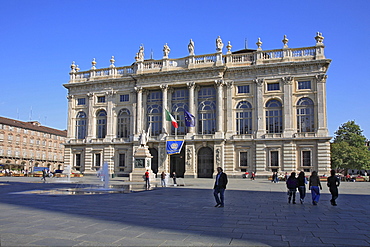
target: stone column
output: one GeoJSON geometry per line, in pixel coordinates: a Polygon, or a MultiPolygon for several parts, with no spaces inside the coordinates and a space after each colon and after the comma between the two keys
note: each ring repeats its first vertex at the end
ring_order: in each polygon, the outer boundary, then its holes
{"type": "Polygon", "coordinates": [[[328,135],[327,123],[326,102],[326,83],[327,75],[323,74],[321,74],[316,76],[317,86],[317,96],[316,94],[317,100],[317,109],[315,112],[315,119],[317,119],[317,133],[319,137],[327,137],[328,135]]]}
{"type": "Polygon", "coordinates": [[[114,138],[115,135],[114,130],[115,121],[114,120],[113,112],[114,98],[116,94],[116,92],[112,90],[107,92],[107,96],[108,100],[107,105],[107,134],[106,138],[110,139],[111,141],[113,137],[114,138]]]}
{"type": "Polygon", "coordinates": [[[167,133],[170,135],[171,133],[171,127],[168,131],[168,125],[166,119],[166,113],[165,109],[167,109],[170,113],[171,111],[172,110],[168,108],[168,101],[167,103],[168,95],[167,96],[168,89],[168,85],[166,84],[161,84],[160,87],[162,91],[162,134],[167,133]]]}
{"type": "Polygon", "coordinates": [[[217,89],[217,106],[216,114],[217,112],[216,121],[216,126],[217,132],[222,133],[223,131],[223,92],[222,88],[224,84],[224,81],[222,80],[216,80],[215,82],[217,89]]]}
{"type": "Polygon", "coordinates": [[[73,103],[74,97],[73,95],[69,95],[67,96],[68,102],[68,117],[67,130],[67,134],[68,134],[67,138],[74,139],[76,134],[75,131],[75,121],[76,117],[77,116],[73,116],[73,112],[75,115],[78,114],[74,111],[73,107],[73,103]]]}
{"type": "Polygon", "coordinates": [[[136,133],[134,134],[138,134],[141,133],[142,129],[142,106],[143,108],[142,101],[143,97],[142,96],[143,91],[142,87],[136,87],[134,88],[137,94],[137,99],[136,116],[137,116],[136,123],[136,133]]]}
{"type": "Polygon", "coordinates": [[[256,85],[256,89],[255,106],[255,113],[254,111],[255,116],[255,120],[254,124],[255,134],[256,134],[255,138],[261,138],[265,133],[264,118],[264,114],[263,95],[263,91],[264,79],[255,79],[254,81],[256,85]]]}
{"type": "Polygon", "coordinates": [[[93,138],[94,130],[94,118],[95,120],[93,105],[94,107],[94,95],[93,93],[89,93],[87,94],[88,98],[88,112],[87,116],[88,120],[87,127],[87,139],[90,140],[93,138]]]}
{"type": "Polygon", "coordinates": [[[283,136],[288,138],[292,137],[295,131],[293,130],[295,129],[293,125],[294,121],[293,120],[293,114],[292,93],[292,87],[294,79],[293,77],[284,77],[282,78],[283,86],[283,94],[284,92],[283,101],[284,99],[283,106],[284,106],[283,113],[283,125],[284,123],[283,130],[283,136]]]}
{"type": "Polygon", "coordinates": [[[226,103],[227,104],[226,109],[227,110],[226,115],[226,130],[227,134],[226,138],[230,138],[233,134],[234,132],[233,127],[234,123],[233,112],[232,98],[233,94],[232,91],[234,87],[234,81],[229,80],[231,81],[226,81],[227,90],[226,103]]]}
{"type": "MultiPolygon", "coordinates": [[[[195,99],[194,95],[195,83],[193,82],[189,82],[188,81],[187,86],[189,90],[189,112],[194,116],[196,116],[195,109],[195,99]]],[[[188,127],[188,133],[194,134],[195,132],[195,127],[188,127]]]]}

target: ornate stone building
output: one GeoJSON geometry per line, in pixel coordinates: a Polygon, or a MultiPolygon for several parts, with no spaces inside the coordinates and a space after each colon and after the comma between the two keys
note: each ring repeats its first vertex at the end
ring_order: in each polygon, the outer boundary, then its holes
{"type": "Polygon", "coordinates": [[[136,150],[140,145],[140,133],[148,133],[148,145],[152,158],[151,168],[154,173],[175,171],[179,176],[192,177],[212,177],[216,171],[216,167],[221,166],[231,176],[239,176],[246,171],[254,171],[257,175],[270,175],[272,171],[287,172],[303,170],[307,172],[316,170],[320,173],[327,173],[330,168],[330,147],[326,116],[326,73],[331,61],[325,58],[322,33],[317,33],[315,46],[299,48],[289,48],[287,36],[282,40],[283,48],[274,50],[262,50],[262,40],[258,39],[256,50],[246,49],[233,52],[230,41],[225,48],[220,36],[216,40],[216,53],[196,56],[194,42],[190,39],[188,56],[176,59],[169,58],[170,49],[167,43],[163,49],[163,58],[159,60],[144,60],[144,49],[142,45],[131,66],[116,67],[114,57],[110,59],[111,64],[109,68],[97,69],[95,58],[89,71],[81,71],[73,61],[71,66],[70,81],[64,85],[68,90],[68,135],[65,153],[65,162],[85,173],[94,173],[104,162],[108,162],[111,173],[121,176],[127,176],[134,170],[133,157],[136,150]],[[175,138],[185,140],[181,153],[169,156],[166,153],[166,140],[175,138]],[[186,127],[184,121],[184,108],[195,117],[195,127],[186,127]],[[166,118],[165,108],[178,120],[179,128],[175,130],[166,118]]]}
{"type": "Polygon", "coordinates": [[[7,118],[0,117],[0,164],[2,165],[1,169],[18,170],[25,170],[32,171],[32,167],[47,167],[52,171],[59,169],[63,169],[64,159],[64,144],[68,132],[43,126],[38,121],[25,122],[7,118]]]}

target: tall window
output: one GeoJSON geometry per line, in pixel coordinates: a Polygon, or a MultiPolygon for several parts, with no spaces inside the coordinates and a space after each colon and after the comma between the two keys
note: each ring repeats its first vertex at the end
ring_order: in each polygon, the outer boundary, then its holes
{"type": "Polygon", "coordinates": [[[125,167],[125,154],[124,153],[120,153],[119,156],[119,162],[118,166],[121,167],[125,167]]]}
{"type": "Polygon", "coordinates": [[[150,130],[151,132],[150,134],[154,136],[158,136],[161,132],[162,126],[162,92],[160,91],[152,91],[148,93],[147,104],[147,121],[149,126],[151,126],[150,130]]]}
{"type": "Polygon", "coordinates": [[[75,166],[80,167],[81,165],[81,153],[77,153],[76,155],[75,153],[75,166]]]}
{"type": "Polygon", "coordinates": [[[312,100],[308,98],[301,98],[297,103],[297,126],[298,132],[314,132],[315,128],[314,127],[314,105],[312,100]]]}
{"type": "Polygon", "coordinates": [[[95,153],[95,165],[96,167],[100,167],[101,165],[101,153],[95,153]]]}
{"type": "Polygon", "coordinates": [[[204,87],[202,88],[201,88],[198,94],[198,133],[201,134],[213,134],[215,133],[216,125],[216,113],[215,115],[216,107],[216,91],[214,87],[204,87]]]}
{"type": "Polygon", "coordinates": [[[101,110],[97,112],[96,127],[96,134],[97,138],[105,138],[107,129],[107,114],[105,110],[101,110]]]}
{"type": "Polygon", "coordinates": [[[85,113],[81,111],[80,113],[79,111],[76,117],[76,139],[84,139],[86,136],[86,128],[87,120],[86,115],[85,113]]]}
{"type": "Polygon", "coordinates": [[[240,152],[239,165],[242,166],[248,166],[248,153],[246,152],[240,152]]]}
{"type": "MultiPolygon", "coordinates": [[[[189,110],[188,107],[189,96],[188,91],[187,89],[175,89],[172,95],[172,111],[171,113],[177,121],[178,125],[177,132],[177,134],[181,135],[185,135],[186,133],[186,129],[184,115],[184,109],[189,110]]],[[[175,135],[175,128],[172,127],[172,124],[171,126],[171,133],[175,135]]]]}
{"type": "Polygon", "coordinates": [[[246,101],[243,101],[239,102],[236,108],[236,123],[237,133],[238,135],[245,134],[251,134],[252,132],[252,107],[250,103],[246,101]]]}
{"type": "Polygon", "coordinates": [[[118,121],[117,132],[118,130],[117,137],[120,138],[128,138],[130,134],[130,113],[128,109],[121,109],[118,115],[118,121]]]}
{"type": "Polygon", "coordinates": [[[311,166],[311,151],[302,151],[302,166],[311,166]]]}
{"type": "Polygon", "coordinates": [[[277,151],[271,151],[270,154],[270,166],[277,167],[275,166],[279,166],[279,152],[277,151]]]}
{"type": "Polygon", "coordinates": [[[282,104],[277,100],[269,100],[266,104],[266,129],[267,133],[282,133],[282,104]]]}

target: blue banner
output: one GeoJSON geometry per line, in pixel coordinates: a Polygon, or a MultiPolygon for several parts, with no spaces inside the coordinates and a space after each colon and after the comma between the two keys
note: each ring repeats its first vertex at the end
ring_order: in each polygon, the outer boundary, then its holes
{"type": "Polygon", "coordinates": [[[183,145],[184,141],[185,140],[167,140],[166,143],[166,148],[167,154],[171,155],[172,154],[177,154],[181,152],[181,149],[183,145]]]}

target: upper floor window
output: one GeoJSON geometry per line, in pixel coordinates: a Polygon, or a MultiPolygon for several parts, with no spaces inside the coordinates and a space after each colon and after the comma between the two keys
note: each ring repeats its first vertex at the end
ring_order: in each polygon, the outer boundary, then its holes
{"type": "Polygon", "coordinates": [[[184,113],[184,109],[189,111],[188,107],[189,97],[189,92],[187,89],[183,88],[178,88],[180,89],[175,89],[173,93],[172,94],[172,103],[171,114],[176,120],[178,124],[178,127],[176,131],[175,128],[171,127],[171,133],[174,134],[177,130],[177,134],[181,135],[185,135],[186,134],[186,130],[184,113]]]}
{"type": "Polygon", "coordinates": [[[130,133],[130,114],[129,110],[125,109],[121,109],[118,115],[118,119],[117,128],[118,131],[117,136],[119,138],[125,138],[129,137],[130,133]]]}
{"type": "Polygon", "coordinates": [[[250,90],[249,85],[242,85],[244,86],[239,86],[237,87],[238,93],[239,94],[246,93],[250,93],[250,90]]]}
{"type": "Polygon", "coordinates": [[[266,104],[266,129],[267,133],[282,133],[283,126],[282,123],[282,105],[280,101],[273,99],[274,100],[269,100],[266,104]]]}
{"type": "Polygon", "coordinates": [[[107,114],[105,110],[100,110],[99,112],[98,110],[96,121],[96,137],[99,138],[105,138],[107,129],[107,114]]]}
{"type": "Polygon", "coordinates": [[[97,102],[100,103],[105,103],[106,101],[106,100],[105,96],[98,96],[97,98],[97,102]]]}
{"type": "Polygon", "coordinates": [[[162,92],[160,91],[150,91],[147,98],[147,122],[149,127],[150,125],[150,131],[153,136],[157,136],[161,133],[162,127],[162,92]]]}
{"type": "Polygon", "coordinates": [[[236,108],[236,124],[237,134],[241,135],[242,134],[251,134],[252,132],[252,107],[250,103],[246,101],[243,101],[239,102],[236,108]]]}
{"type": "Polygon", "coordinates": [[[201,134],[214,134],[216,130],[216,92],[214,87],[203,87],[205,88],[201,88],[198,94],[198,133],[201,134]]]}
{"type": "Polygon", "coordinates": [[[307,89],[311,89],[311,81],[299,81],[298,84],[298,89],[300,90],[307,89]]]}
{"type": "Polygon", "coordinates": [[[297,103],[297,126],[298,132],[314,132],[314,105],[313,101],[309,98],[301,98],[297,103]]]}
{"type": "Polygon", "coordinates": [[[129,94],[123,94],[125,95],[120,95],[120,102],[125,102],[129,101],[129,94]]]}
{"type": "Polygon", "coordinates": [[[273,91],[280,90],[280,84],[278,83],[268,83],[267,86],[267,91],[273,91]]]}
{"type": "Polygon", "coordinates": [[[77,105],[85,105],[86,103],[86,99],[84,98],[78,98],[77,101],[77,105]]]}
{"type": "Polygon", "coordinates": [[[78,113],[76,117],[76,139],[84,139],[86,135],[86,132],[87,118],[85,113],[81,111],[81,112],[78,113]]]}

